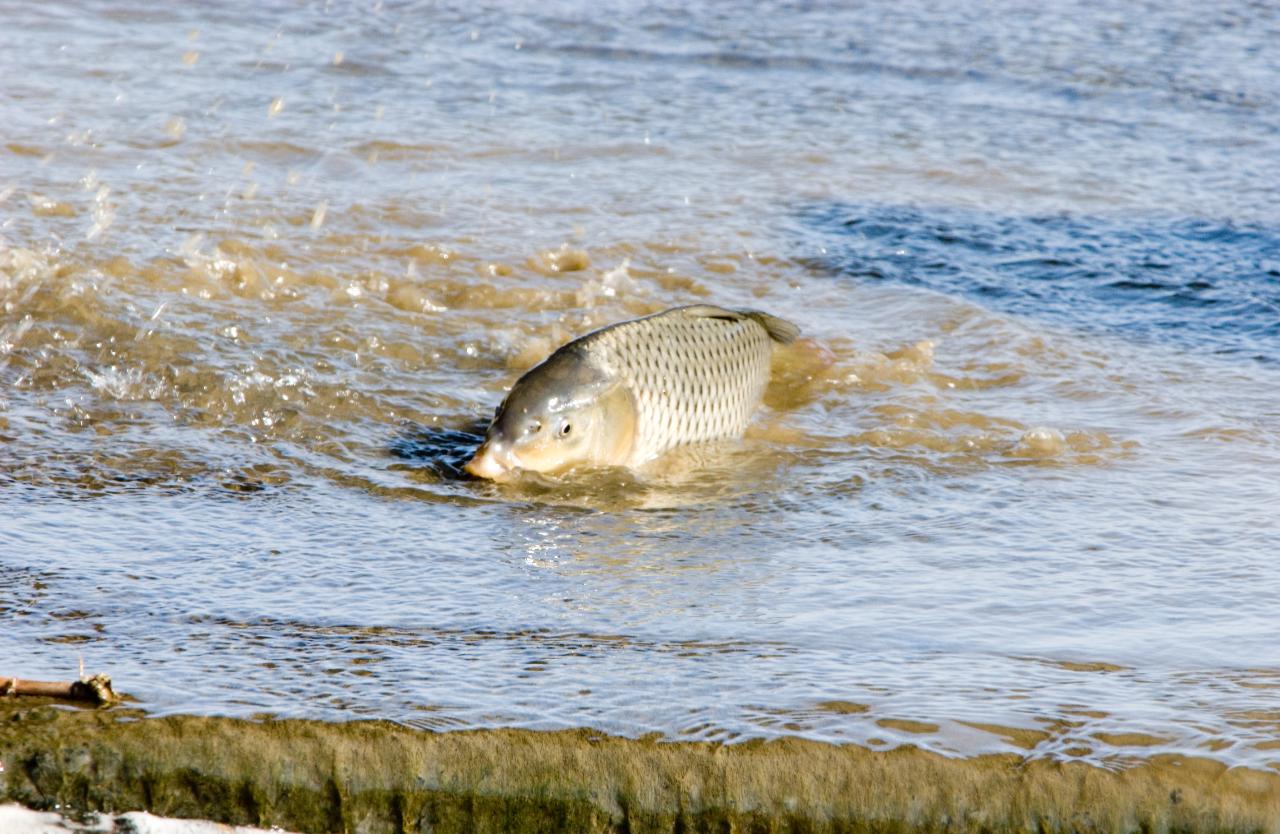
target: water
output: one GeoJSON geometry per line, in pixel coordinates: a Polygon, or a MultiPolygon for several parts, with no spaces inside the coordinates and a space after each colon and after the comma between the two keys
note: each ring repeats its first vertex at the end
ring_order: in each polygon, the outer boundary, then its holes
{"type": "Polygon", "coordinates": [[[804,214],[817,232],[815,246],[825,254],[813,260],[841,274],[921,285],[945,292],[974,298],[981,304],[1027,317],[1050,316],[1069,326],[1115,330],[1130,338],[1168,340],[1192,350],[1251,354],[1257,361],[1274,362],[1280,357],[1280,228],[1196,219],[1172,221],[1127,217],[1123,220],[1065,215],[1021,217],[936,209],[925,212],[910,207],[822,205],[804,214]]]}
{"type": "Polygon", "coordinates": [[[0,5],[0,198],[0,673],[65,679],[82,658],[153,712],[391,719],[426,728],[590,726],[621,733],[729,740],[787,734],[885,747],[907,742],[958,755],[1005,749],[1111,765],[1174,750],[1257,767],[1280,767],[1280,575],[1280,334],[1277,330],[1280,151],[1280,19],[1270,6],[1101,9],[871,4],[854,9],[755,4],[652,7],[566,3],[477,12],[465,4],[185,8],[64,2],[0,5]],[[659,470],[498,486],[458,476],[506,385],[563,340],[610,321],[698,301],[762,308],[800,323],[807,340],[779,353],[767,406],[744,441],[677,457],[659,470]]]}

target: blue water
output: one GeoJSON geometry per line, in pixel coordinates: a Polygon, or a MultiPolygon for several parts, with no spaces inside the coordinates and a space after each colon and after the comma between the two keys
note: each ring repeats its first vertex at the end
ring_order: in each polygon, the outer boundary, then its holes
{"type": "Polygon", "coordinates": [[[1271,362],[1280,361],[1280,227],[1198,219],[1113,218],[1082,215],[1017,216],[950,208],[836,204],[809,207],[798,213],[805,230],[800,248],[806,261],[817,268],[851,280],[886,280],[969,298],[986,307],[1034,319],[1044,317],[1086,330],[1102,329],[1136,340],[1158,340],[1185,349],[1271,362]]]}

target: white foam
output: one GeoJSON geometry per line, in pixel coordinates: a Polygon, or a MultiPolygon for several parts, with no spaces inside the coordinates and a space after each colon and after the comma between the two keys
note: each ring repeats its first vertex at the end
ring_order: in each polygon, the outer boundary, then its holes
{"type": "Polygon", "coordinates": [[[16,804],[0,804],[0,830],[8,834],[92,834],[126,830],[140,834],[285,834],[282,829],[274,828],[269,830],[252,827],[227,825],[208,821],[160,817],[144,812],[132,812],[118,815],[96,814],[91,822],[83,823],[74,822],[59,813],[35,811],[16,804]]]}

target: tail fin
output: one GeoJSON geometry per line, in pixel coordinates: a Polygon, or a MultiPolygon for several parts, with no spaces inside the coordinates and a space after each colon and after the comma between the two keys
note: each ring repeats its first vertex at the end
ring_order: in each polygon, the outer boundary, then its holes
{"type": "Polygon", "coordinates": [[[761,311],[745,310],[742,314],[756,321],[763,326],[774,341],[784,345],[792,343],[800,334],[800,328],[794,324],[788,321],[761,311]]]}

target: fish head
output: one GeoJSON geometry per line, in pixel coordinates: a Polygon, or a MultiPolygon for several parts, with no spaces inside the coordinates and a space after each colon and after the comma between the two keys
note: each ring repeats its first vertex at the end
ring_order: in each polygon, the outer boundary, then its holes
{"type": "Polygon", "coordinates": [[[498,409],[481,446],[463,469],[475,476],[500,481],[510,480],[520,469],[551,474],[578,465],[611,465],[624,463],[634,442],[635,410],[629,391],[591,361],[586,352],[562,349],[519,379],[498,409]]]}

